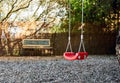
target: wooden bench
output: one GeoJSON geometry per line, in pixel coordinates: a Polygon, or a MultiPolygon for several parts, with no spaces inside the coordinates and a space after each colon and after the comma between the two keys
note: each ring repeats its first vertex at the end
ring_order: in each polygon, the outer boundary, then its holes
{"type": "Polygon", "coordinates": [[[23,39],[22,44],[22,50],[23,54],[22,52],[23,56],[25,54],[26,56],[26,54],[31,55],[35,55],[38,54],[36,55],[40,54],[39,55],[43,54],[41,55],[47,54],[51,54],[49,55],[53,54],[53,49],[52,51],[53,47],[52,49],[50,42],[50,39],[23,39]]]}

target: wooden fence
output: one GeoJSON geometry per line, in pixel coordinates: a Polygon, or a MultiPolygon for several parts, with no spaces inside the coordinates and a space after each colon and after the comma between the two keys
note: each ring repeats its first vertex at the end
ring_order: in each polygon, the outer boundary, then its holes
{"type": "MultiPolygon", "coordinates": [[[[112,54],[115,54],[116,38],[116,33],[96,33],[98,34],[94,33],[85,33],[84,36],[84,41],[85,47],[87,52],[91,55],[95,54],[96,55],[112,54]]],[[[68,41],[68,33],[55,33],[53,34],[45,33],[43,34],[39,34],[37,38],[38,39],[50,39],[51,45],[52,48],[53,46],[53,55],[61,55],[65,52],[68,41]]],[[[73,32],[75,33],[71,33],[71,41],[72,47],[74,52],[77,52],[79,47],[80,39],[80,32],[73,32]]],[[[42,54],[39,52],[35,52],[35,54],[38,53],[37,55],[38,55],[42,54]]],[[[1,50],[0,52],[1,54],[1,50]]]]}
{"type": "MultiPolygon", "coordinates": [[[[100,55],[107,54],[115,54],[116,37],[116,33],[101,33],[97,34],[91,33],[93,34],[89,33],[91,34],[84,34],[84,42],[86,50],[86,52],[87,50],[89,54],[102,54],[100,55]]],[[[56,55],[60,55],[64,53],[66,49],[66,47],[68,40],[68,33],[61,33],[57,34],[53,34],[52,37],[51,42],[52,40],[52,45],[54,49],[54,52],[52,52],[56,55]]],[[[71,36],[71,41],[72,47],[74,52],[77,52],[79,47],[80,39],[80,33],[76,32],[77,33],[72,33],[71,36]]]]}

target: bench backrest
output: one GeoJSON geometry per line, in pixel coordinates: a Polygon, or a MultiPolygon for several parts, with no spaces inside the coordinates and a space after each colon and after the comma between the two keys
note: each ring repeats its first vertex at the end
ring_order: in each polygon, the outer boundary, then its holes
{"type": "Polygon", "coordinates": [[[26,47],[24,48],[29,48],[30,47],[34,48],[39,47],[37,48],[42,47],[49,47],[50,45],[50,39],[23,39],[22,44],[23,42],[23,48],[26,47]]]}

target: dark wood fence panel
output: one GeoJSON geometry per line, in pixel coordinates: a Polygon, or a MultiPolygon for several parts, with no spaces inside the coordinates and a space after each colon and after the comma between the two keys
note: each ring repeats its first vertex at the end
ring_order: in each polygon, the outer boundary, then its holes
{"type": "MultiPolygon", "coordinates": [[[[87,50],[89,54],[115,54],[115,48],[116,42],[115,44],[116,40],[116,33],[103,33],[95,34],[91,33],[93,34],[84,34],[84,42],[86,50],[86,52],[87,50]]],[[[66,48],[66,46],[68,42],[68,34],[66,33],[60,33],[58,34],[52,34],[54,35],[54,39],[52,39],[54,44],[53,46],[54,48],[54,54],[56,55],[60,55],[64,53],[66,48]]],[[[71,36],[71,41],[72,47],[74,52],[77,52],[79,47],[80,39],[80,33],[75,32],[77,33],[72,33],[71,36]]]]}

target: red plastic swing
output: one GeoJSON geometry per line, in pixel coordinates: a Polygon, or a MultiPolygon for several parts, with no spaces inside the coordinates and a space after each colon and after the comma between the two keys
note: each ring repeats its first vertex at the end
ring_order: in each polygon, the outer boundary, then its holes
{"type": "Polygon", "coordinates": [[[88,52],[85,51],[85,48],[83,40],[83,31],[84,33],[83,29],[84,25],[83,20],[83,10],[84,0],[82,0],[82,15],[81,22],[82,24],[80,28],[81,28],[81,39],[79,49],[77,53],[76,54],[78,60],[83,60],[87,58],[88,56],[88,52]],[[81,46],[83,46],[83,51],[81,53],[80,49],[81,51],[81,46]]]}
{"type": "MultiPolygon", "coordinates": [[[[77,55],[76,57],[74,52],[72,52],[72,48],[70,40],[71,38],[70,33],[71,27],[71,23],[70,18],[71,20],[71,13],[69,9],[69,31],[68,42],[67,46],[66,51],[63,55],[65,59],[69,60],[73,60],[77,59],[77,55]],[[70,48],[70,51],[68,53],[68,48],[70,48]]],[[[69,2],[69,8],[71,8],[70,1],[69,2]]]]}
{"type": "Polygon", "coordinates": [[[76,54],[73,52],[65,52],[64,55],[63,55],[66,60],[72,60],[70,61],[75,60],[83,60],[87,58],[88,56],[88,52],[77,52],[76,54]]]}
{"type": "Polygon", "coordinates": [[[77,60],[83,60],[87,58],[88,56],[88,52],[78,52],[77,54],[76,52],[77,60]]]}
{"type": "Polygon", "coordinates": [[[74,52],[65,52],[64,55],[63,55],[66,60],[73,60],[77,59],[77,55],[76,57],[74,52]]]}

